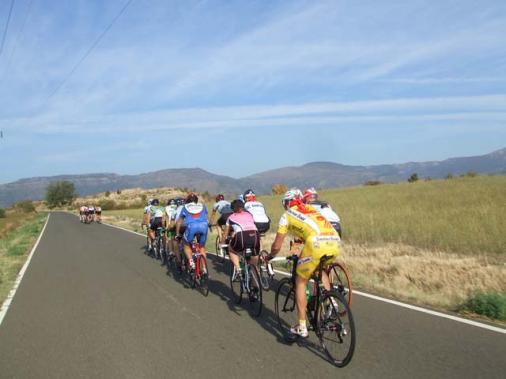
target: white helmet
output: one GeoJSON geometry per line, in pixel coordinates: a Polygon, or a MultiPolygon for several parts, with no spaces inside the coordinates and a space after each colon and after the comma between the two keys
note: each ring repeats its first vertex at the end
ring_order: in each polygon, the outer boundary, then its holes
{"type": "Polygon", "coordinates": [[[302,192],[297,188],[291,188],[283,195],[282,202],[283,206],[286,208],[288,207],[290,202],[297,199],[301,200],[303,196],[302,192]]]}
{"type": "Polygon", "coordinates": [[[306,189],[303,194],[304,201],[306,202],[319,199],[318,198],[318,194],[314,187],[313,187],[306,189]]]}

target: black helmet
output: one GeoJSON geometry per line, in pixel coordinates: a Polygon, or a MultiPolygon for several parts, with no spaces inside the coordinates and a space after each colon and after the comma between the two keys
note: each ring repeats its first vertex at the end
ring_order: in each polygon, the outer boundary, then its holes
{"type": "Polygon", "coordinates": [[[240,209],[244,209],[244,205],[243,201],[239,199],[236,199],[231,202],[231,207],[233,210],[235,212],[240,209]]]}
{"type": "Polygon", "coordinates": [[[167,200],[167,205],[176,205],[177,203],[176,204],[176,199],[172,198],[167,200]]]}
{"type": "Polygon", "coordinates": [[[192,193],[189,193],[186,198],[185,200],[185,204],[192,203],[196,203],[198,202],[198,198],[196,194],[192,193]]]}
{"type": "Polygon", "coordinates": [[[151,205],[158,206],[159,204],[159,199],[156,198],[151,201],[151,205]]]}
{"type": "Polygon", "coordinates": [[[184,205],[185,201],[182,197],[177,197],[175,200],[177,205],[179,206],[184,205]]]}

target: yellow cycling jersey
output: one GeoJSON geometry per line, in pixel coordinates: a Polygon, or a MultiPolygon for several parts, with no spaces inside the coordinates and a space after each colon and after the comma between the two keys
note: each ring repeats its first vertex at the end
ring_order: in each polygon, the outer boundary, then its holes
{"type": "Polygon", "coordinates": [[[315,236],[324,237],[329,237],[330,240],[339,240],[339,235],[330,223],[313,207],[309,205],[305,205],[303,209],[300,209],[296,206],[288,209],[282,216],[279,222],[278,233],[283,234],[291,233],[293,236],[306,242],[315,236]]]}
{"type": "Polygon", "coordinates": [[[304,248],[299,257],[297,265],[296,274],[308,280],[315,271],[322,257],[327,257],[325,264],[329,264],[339,255],[340,251],[339,244],[340,238],[338,234],[331,224],[315,208],[305,205],[291,207],[283,214],[279,222],[278,233],[282,234],[291,233],[295,238],[304,240],[304,248]]]}

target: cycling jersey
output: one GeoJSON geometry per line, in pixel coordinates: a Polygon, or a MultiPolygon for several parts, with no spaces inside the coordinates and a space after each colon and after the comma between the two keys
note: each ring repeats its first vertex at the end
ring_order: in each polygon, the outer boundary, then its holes
{"type": "Polygon", "coordinates": [[[283,234],[289,233],[295,237],[303,240],[304,246],[297,265],[297,274],[305,279],[309,279],[318,266],[321,257],[325,255],[330,258],[324,263],[329,263],[335,259],[340,253],[339,243],[340,239],[338,234],[328,220],[313,207],[309,205],[295,206],[286,210],[279,222],[278,233],[283,234]]]}
{"type": "Polygon", "coordinates": [[[325,217],[328,221],[332,223],[336,222],[340,223],[340,219],[338,215],[333,211],[331,207],[328,203],[318,202],[312,202],[309,204],[313,207],[325,217]]]}
{"type": "Polygon", "coordinates": [[[158,218],[162,218],[164,214],[165,211],[163,206],[157,206],[151,205],[149,209],[150,219],[158,218]]]}
{"type": "Polygon", "coordinates": [[[169,205],[165,207],[165,212],[167,216],[168,221],[172,221],[176,219],[176,215],[177,207],[176,205],[169,205]]]}
{"type": "Polygon", "coordinates": [[[243,211],[244,212],[232,213],[228,218],[226,224],[232,228],[234,233],[245,231],[252,231],[250,230],[256,231],[257,229],[252,216],[250,213],[243,211]]]}
{"type": "Polygon", "coordinates": [[[148,205],[144,207],[144,214],[148,214],[150,209],[151,205],[148,205]]]}
{"type": "Polygon", "coordinates": [[[244,209],[250,213],[251,213],[254,219],[255,223],[267,223],[270,221],[265,211],[263,204],[257,201],[249,201],[251,202],[246,202],[244,206],[244,209]]]}
{"type": "Polygon", "coordinates": [[[177,205],[175,216],[175,217],[176,222],[180,217],[182,211],[184,207],[184,205],[179,205],[178,207],[177,205]]]}
{"type": "Polygon", "coordinates": [[[217,211],[221,214],[228,214],[233,212],[231,206],[230,202],[223,200],[219,200],[221,201],[216,202],[213,207],[213,211],[217,211]]]}
{"type": "Polygon", "coordinates": [[[200,203],[190,203],[183,206],[177,219],[183,219],[183,226],[186,226],[186,229],[183,235],[183,239],[186,244],[190,244],[193,240],[196,235],[200,235],[199,243],[204,246],[206,242],[208,230],[207,213],[207,209],[200,203]]]}

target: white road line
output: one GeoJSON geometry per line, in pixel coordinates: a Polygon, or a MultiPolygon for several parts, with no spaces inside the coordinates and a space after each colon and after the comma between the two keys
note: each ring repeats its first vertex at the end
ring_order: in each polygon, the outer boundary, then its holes
{"type": "MultiPolygon", "coordinates": [[[[488,330],[504,334],[506,334],[506,329],[485,324],[480,322],[474,321],[451,315],[435,311],[421,307],[412,305],[389,299],[367,293],[361,291],[353,290],[353,294],[369,298],[374,300],[383,302],[420,312],[466,324],[488,330]]],[[[105,225],[145,237],[145,235],[140,233],[135,232],[121,227],[110,224],[103,223],[105,225]]],[[[291,274],[278,270],[274,270],[275,272],[285,276],[289,276],[291,274]]],[[[215,253],[209,252],[210,254],[216,255],[215,253]]]]}
{"type": "Polygon", "coordinates": [[[0,325],[1,325],[6,314],[12,302],[18,288],[28,267],[33,256],[43,235],[47,225],[50,217],[50,212],[47,217],[46,221],[39,235],[37,240],[30,253],[26,261],[18,274],[14,284],[6,299],[3,303],[0,309],[0,325]]]}

